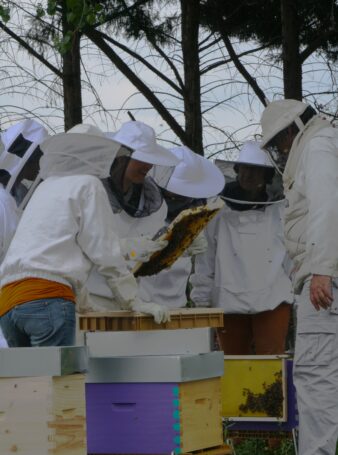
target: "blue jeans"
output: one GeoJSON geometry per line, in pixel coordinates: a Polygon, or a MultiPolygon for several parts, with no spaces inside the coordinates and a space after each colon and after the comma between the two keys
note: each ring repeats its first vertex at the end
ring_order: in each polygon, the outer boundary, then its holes
{"type": "Polygon", "coordinates": [[[0,325],[9,347],[55,346],[69,346],[75,344],[75,303],[61,298],[47,298],[28,302],[18,305],[4,315],[0,319],[0,325]]]}

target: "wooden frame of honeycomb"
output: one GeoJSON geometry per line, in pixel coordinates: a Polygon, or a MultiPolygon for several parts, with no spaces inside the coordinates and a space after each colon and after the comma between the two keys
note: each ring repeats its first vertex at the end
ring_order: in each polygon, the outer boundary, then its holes
{"type": "Polygon", "coordinates": [[[133,272],[136,277],[153,275],[158,273],[162,270],[171,266],[183,253],[191,244],[198,235],[205,227],[209,221],[213,218],[224,205],[224,203],[220,198],[216,198],[215,200],[204,205],[184,210],[173,220],[166,230],[167,231],[158,238],[168,241],[168,245],[160,251],[154,253],[150,258],[148,262],[144,263],[140,262],[134,267],[133,272]]]}

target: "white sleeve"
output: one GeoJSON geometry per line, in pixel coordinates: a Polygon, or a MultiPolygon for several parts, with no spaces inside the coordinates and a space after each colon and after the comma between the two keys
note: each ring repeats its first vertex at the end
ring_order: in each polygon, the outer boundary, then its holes
{"type": "Polygon", "coordinates": [[[4,258],[12,238],[14,235],[17,225],[19,221],[19,216],[15,206],[15,202],[13,200],[13,205],[9,204],[8,201],[4,200],[0,197],[0,264],[4,258]]]}
{"type": "Polygon", "coordinates": [[[207,225],[204,231],[205,237],[207,241],[207,248],[205,252],[196,256],[195,257],[194,273],[190,276],[190,282],[192,286],[191,297],[197,306],[205,306],[205,304],[211,304],[212,290],[214,284],[215,266],[215,260],[217,245],[217,241],[215,235],[218,224],[217,220],[218,216],[207,225]]]}
{"type": "Polygon", "coordinates": [[[81,213],[80,228],[77,239],[78,243],[83,251],[96,266],[99,273],[104,276],[116,299],[121,306],[125,308],[130,308],[130,304],[134,300],[138,290],[136,279],[128,270],[126,262],[122,256],[119,239],[116,231],[115,222],[115,216],[109,203],[108,197],[101,182],[93,178],[82,198],[81,203],[81,213]]]}
{"type": "Polygon", "coordinates": [[[337,232],[338,222],[338,134],[334,137],[318,137],[312,140],[307,147],[304,165],[305,177],[305,194],[308,200],[309,207],[307,223],[306,240],[306,256],[305,260],[310,264],[310,270],[312,274],[326,275],[331,276],[338,276],[338,236],[337,232]]]}

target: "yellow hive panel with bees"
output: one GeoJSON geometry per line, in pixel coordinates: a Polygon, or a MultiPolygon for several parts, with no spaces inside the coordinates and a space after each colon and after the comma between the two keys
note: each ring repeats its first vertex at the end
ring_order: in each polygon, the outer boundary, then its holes
{"type": "Polygon", "coordinates": [[[279,356],[229,356],[224,356],[224,375],[222,378],[222,414],[223,418],[237,421],[244,420],[278,421],[283,422],[287,420],[286,397],[286,358],[279,356]]]}

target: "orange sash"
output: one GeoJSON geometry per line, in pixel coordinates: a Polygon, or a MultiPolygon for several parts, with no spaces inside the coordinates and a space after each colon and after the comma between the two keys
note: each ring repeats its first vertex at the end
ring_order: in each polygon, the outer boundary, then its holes
{"type": "Polygon", "coordinates": [[[75,302],[75,295],[71,287],[57,282],[39,278],[27,278],[25,279],[16,281],[8,284],[1,288],[0,293],[0,316],[2,316],[16,306],[27,302],[41,299],[56,298],[61,298],[75,302]]]}

